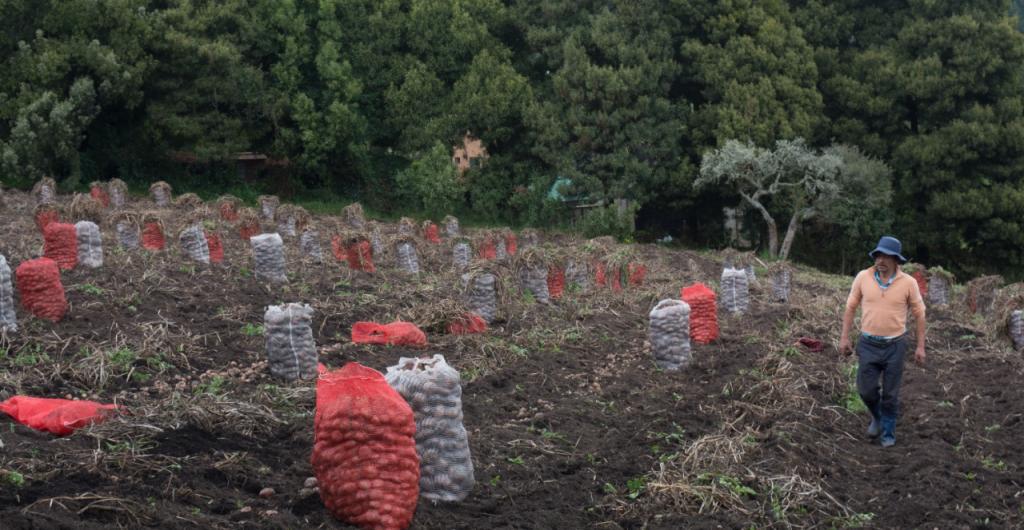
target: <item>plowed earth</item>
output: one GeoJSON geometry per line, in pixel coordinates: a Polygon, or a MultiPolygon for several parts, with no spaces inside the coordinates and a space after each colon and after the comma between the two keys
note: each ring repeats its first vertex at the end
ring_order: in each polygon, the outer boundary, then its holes
{"type": "MultiPolygon", "coordinates": [[[[644,247],[634,249],[649,269],[644,287],[572,292],[550,305],[538,305],[514,290],[507,293],[498,320],[484,336],[448,336],[428,308],[456,296],[458,277],[448,270],[447,247],[420,242],[422,272],[417,278],[397,272],[392,255],[376,256],[378,274],[354,273],[330,257],[329,233],[336,220],[318,217],[326,263],[318,266],[300,259],[297,238],[287,238],[289,283],[275,288],[253,279],[251,252],[232,226],[214,223],[226,242],[223,266],[191,264],[177,243],[181,212],[165,210],[169,249],[160,253],[117,250],[114,228],[103,224],[106,264],[98,270],[79,268],[62,274],[71,310],[59,324],[34,319],[19,307],[20,331],[1,339],[0,400],[15,395],[85,398],[122,405],[126,413],[59,439],[0,417],[0,519],[4,528],[202,527],[207,528],[347,528],[327,513],[316,491],[305,489],[313,436],[314,382],[287,383],[271,379],[264,363],[262,317],[267,304],[304,301],[315,307],[314,330],[322,363],[333,369],[353,360],[382,371],[403,356],[440,353],[462,373],[464,411],[476,475],[476,488],[464,503],[419,503],[412,528],[728,528],[753,527],[1004,528],[1024,525],[1022,361],[981,317],[968,314],[960,297],[950,308],[929,308],[929,362],[906,366],[897,446],[884,450],[861,435],[868,421],[852,392],[852,359],[840,359],[834,347],[848,279],[799,269],[790,304],[770,304],[763,270],[748,316],[719,315],[723,337],[709,345],[694,345],[694,362],[682,372],[662,372],[653,365],[646,336],[648,312],[659,299],[677,297],[680,287],[697,280],[716,286],[721,262],[712,254],[644,247]],[[425,351],[354,345],[347,338],[356,320],[388,321],[406,317],[426,329],[431,346],[425,351]],[[825,341],[825,351],[814,354],[795,345],[803,335],[825,341]]],[[[14,266],[39,254],[43,241],[31,218],[32,198],[8,191],[0,212],[0,252],[14,266]]],[[[549,235],[572,254],[585,255],[580,242],[549,235]]],[[[152,207],[140,199],[132,207],[152,207]]]]}

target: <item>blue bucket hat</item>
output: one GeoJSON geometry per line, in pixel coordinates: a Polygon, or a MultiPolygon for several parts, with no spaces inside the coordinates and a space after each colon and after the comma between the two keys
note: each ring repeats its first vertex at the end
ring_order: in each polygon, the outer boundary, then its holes
{"type": "Polygon", "coordinates": [[[889,236],[882,236],[875,249],[868,254],[873,260],[878,252],[895,257],[902,264],[908,261],[905,257],[901,255],[901,242],[896,238],[889,236]]]}

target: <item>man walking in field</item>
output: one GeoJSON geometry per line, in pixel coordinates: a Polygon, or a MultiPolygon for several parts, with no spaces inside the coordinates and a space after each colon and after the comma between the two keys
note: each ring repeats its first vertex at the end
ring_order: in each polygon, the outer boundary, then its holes
{"type": "Polygon", "coordinates": [[[869,256],[876,262],[874,266],[860,272],[855,278],[846,304],[839,347],[841,353],[848,355],[853,351],[849,335],[858,306],[862,305],[861,334],[856,347],[858,358],[857,386],[859,394],[873,417],[867,433],[871,438],[880,437],[881,447],[889,447],[895,444],[895,427],[898,410],[898,400],[905,354],[908,348],[906,324],[908,311],[915,316],[917,343],[914,358],[917,363],[923,364],[925,360],[925,307],[916,280],[900,270],[899,265],[908,261],[901,254],[901,242],[895,238],[884,235],[869,256]],[[881,377],[881,393],[878,385],[881,377]]]}

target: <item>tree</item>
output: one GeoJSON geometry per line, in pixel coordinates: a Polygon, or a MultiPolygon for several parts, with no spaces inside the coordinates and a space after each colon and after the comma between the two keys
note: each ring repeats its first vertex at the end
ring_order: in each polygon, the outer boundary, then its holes
{"type": "Polygon", "coordinates": [[[692,33],[685,36],[681,48],[684,76],[695,83],[697,109],[691,130],[698,145],[720,145],[728,139],[749,140],[758,145],[768,145],[776,138],[806,137],[814,139],[822,124],[822,97],[817,88],[818,74],[811,46],[807,43],[784,2],[777,0],[766,1],[739,0],[732,2],[686,2],[680,15],[693,25],[692,33]]]}
{"type": "Polygon", "coordinates": [[[701,164],[700,177],[693,183],[696,189],[715,184],[724,184],[740,195],[744,201],[760,213],[768,228],[770,256],[786,260],[800,224],[822,213],[821,208],[842,195],[841,159],[833,153],[818,153],[808,147],[802,137],[794,140],[778,140],[773,151],[757,147],[750,142],[744,143],[734,140],[727,141],[723,147],[705,154],[701,164]],[[789,215],[789,222],[785,238],[780,247],[778,236],[778,223],[769,209],[773,207],[789,215]]]}
{"type": "Polygon", "coordinates": [[[542,91],[542,97],[529,113],[529,123],[534,143],[534,153],[559,175],[571,178],[579,191],[594,199],[628,198],[642,203],[661,193],[687,188],[689,174],[686,157],[680,156],[683,141],[685,101],[670,96],[679,71],[671,42],[675,20],[659,12],[656,2],[614,2],[612,8],[606,7],[585,19],[587,24],[568,36],[561,49],[562,64],[550,77],[551,85],[542,91]]]}
{"type": "Polygon", "coordinates": [[[463,187],[458,179],[457,170],[452,161],[449,149],[438,140],[431,149],[398,174],[396,181],[397,186],[404,198],[410,201],[411,205],[423,210],[429,215],[436,218],[454,212],[460,201],[463,193],[463,187]]]}

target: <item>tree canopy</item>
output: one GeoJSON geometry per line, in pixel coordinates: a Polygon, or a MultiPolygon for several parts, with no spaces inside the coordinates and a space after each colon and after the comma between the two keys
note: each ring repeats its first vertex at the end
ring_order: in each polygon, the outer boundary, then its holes
{"type": "Polygon", "coordinates": [[[700,244],[726,244],[722,207],[745,206],[742,214],[765,239],[754,242],[763,250],[838,268],[884,232],[899,236],[914,260],[941,264],[963,275],[997,272],[1019,277],[1024,269],[1024,45],[1019,0],[900,0],[882,3],[853,0],[603,1],[525,0],[0,0],[0,163],[4,184],[23,187],[48,174],[70,189],[115,176],[140,186],[154,179],[187,180],[200,172],[209,186],[248,186],[282,194],[329,190],[386,210],[401,204],[437,213],[438,204],[494,221],[537,224],[569,220],[564,204],[547,196],[556,179],[571,181],[572,195],[595,201],[628,199],[638,206],[641,237],[672,235],[700,244]],[[775,156],[788,146],[808,157],[792,166],[805,173],[830,160],[831,172],[750,202],[740,180],[747,166],[704,173],[710,155],[775,156]],[[482,139],[489,159],[455,180],[440,164],[467,133],[482,139]],[[244,184],[233,166],[241,152],[258,152],[282,163],[288,171],[244,184]]]}

